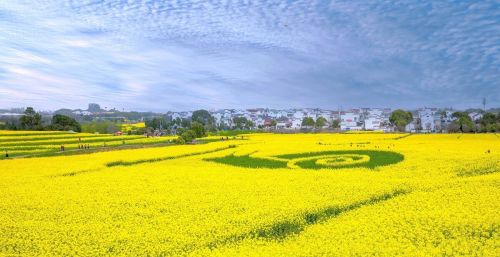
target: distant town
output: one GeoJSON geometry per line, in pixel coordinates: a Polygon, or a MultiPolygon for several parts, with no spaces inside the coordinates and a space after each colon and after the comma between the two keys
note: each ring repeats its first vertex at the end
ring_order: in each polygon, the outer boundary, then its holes
{"type": "MultiPolygon", "coordinates": [[[[471,109],[463,111],[454,110],[450,108],[423,108],[404,111],[411,115],[403,128],[397,126],[391,116],[394,110],[387,108],[356,108],[344,110],[328,110],[316,108],[285,109],[281,110],[268,108],[207,110],[211,120],[212,130],[230,130],[234,129],[249,130],[274,130],[288,132],[310,130],[362,131],[360,130],[390,132],[403,130],[409,132],[455,132],[464,128],[456,122],[460,117],[457,113],[468,116],[467,120],[473,123],[468,125],[468,132],[479,130],[474,124],[481,124],[484,114],[493,116],[493,128],[481,128],[486,131],[496,131],[496,121],[499,116],[499,108],[491,109],[471,109]]],[[[82,124],[96,122],[109,122],[122,124],[144,122],[155,130],[167,130],[175,132],[176,128],[188,127],[188,122],[192,119],[194,111],[171,112],[161,113],[148,112],[120,111],[116,109],[102,109],[99,104],[91,103],[87,109],[62,109],[54,111],[46,111],[40,112],[42,122],[50,122],[51,117],[57,114],[69,116],[82,124]]],[[[25,108],[0,109],[0,128],[6,129],[10,127],[15,129],[19,118],[25,113],[25,108]]],[[[118,127],[107,132],[114,133],[118,127]]]]}

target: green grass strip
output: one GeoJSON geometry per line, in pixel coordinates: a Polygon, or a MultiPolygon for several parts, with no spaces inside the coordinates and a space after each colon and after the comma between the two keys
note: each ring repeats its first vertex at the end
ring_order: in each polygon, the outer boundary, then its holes
{"type": "Polygon", "coordinates": [[[250,157],[249,155],[236,156],[233,154],[223,157],[205,159],[203,160],[216,162],[218,163],[241,167],[248,168],[269,168],[274,169],[283,168],[287,168],[287,163],[275,160],[266,159],[250,157]]]}
{"type": "Polygon", "coordinates": [[[172,156],[156,158],[148,159],[144,159],[133,161],[120,161],[110,162],[106,164],[107,167],[122,166],[127,166],[136,165],[144,163],[150,163],[163,161],[181,158],[199,155],[213,153],[237,147],[234,145],[228,145],[230,146],[215,149],[201,152],[190,153],[176,156],[172,156]]]}
{"type": "Polygon", "coordinates": [[[252,231],[244,234],[230,236],[224,239],[212,242],[207,245],[208,248],[213,249],[230,244],[234,244],[247,239],[255,238],[269,240],[280,241],[284,240],[293,235],[301,234],[308,226],[328,221],[330,219],[335,218],[345,213],[359,209],[366,206],[373,205],[392,199],[396,197],[410,193],[409,190],[398,189],[391,192],[375,196],[365,200],[342,206],[329,206],[319,210],[304,213],[295,218],[278,222],[252,231]]]}

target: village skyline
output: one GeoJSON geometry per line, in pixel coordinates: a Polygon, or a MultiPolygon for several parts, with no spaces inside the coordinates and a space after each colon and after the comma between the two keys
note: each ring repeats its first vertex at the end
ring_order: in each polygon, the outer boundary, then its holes
{"type": "MultiPolygon", "coordinates": [[[[44,117],[49,118],[54,115],[64,115],[83,122],[100,121],[106,120],[114,122],[150,122],[151,126],[160,129],[167,124],[183,127],[183,123],[188,124],[196,112],[205,112],[213,121],[213,126],[223,130],[236,128],[257,129],[271,128],[282,130],[299,130],[314,127],[322,129],[337,129],[342,131],[377,130],[388,132],[394,131],[395,127],[391,117],[395,112],[406,112],[411,114],[404,130],[409,131],[432,132],[454,129],[453,124],[457,119],[457,115],[466,115],[471,122],[480,122],[486,113],[498,115],[500,108],[494,108],[486,109],[486,102],[483,102],[483,108],[473,108],[464,110],[449,108],[437,108],[423,107],[411,110],[407,110],[387,108],[351,108],[334,110],[318,108],[297,108],[277,109],[267,108],[200,110],[184,111],[171,111],[158,113],[152,112],[138,112],[104,108],[95,103],[89,103],[87,109],[61,109],[53,111],[38,112],[44,117]]],[[[5,110],[0,109],[0,121],[11,123],[24,114],[24,108],[5,110]]]]}

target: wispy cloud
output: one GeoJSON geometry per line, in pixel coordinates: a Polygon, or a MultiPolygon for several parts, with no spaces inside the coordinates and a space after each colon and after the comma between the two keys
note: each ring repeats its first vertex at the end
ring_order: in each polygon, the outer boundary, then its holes
{"type": "Polygon", "coordinates": [[[273,107],[310,106],[333,108],[340,106],[394,106],[413,107],[421,105],[453,106],[458,107],[477,106],[485,95],[491,103],[500,103],[500,3],[490,1],[460,2],[407,1],[403,2],[329,1],[312,0],[286,1],[200,1],[175,0],[169,1],[147,0],[137,1],[79,0],[2,0],[0,7],[0,107],[17,106],[22,103],[40,108],[82,107],[92,100],[111,107],[161,111],[186,109],[265,106],[273,107]]]}

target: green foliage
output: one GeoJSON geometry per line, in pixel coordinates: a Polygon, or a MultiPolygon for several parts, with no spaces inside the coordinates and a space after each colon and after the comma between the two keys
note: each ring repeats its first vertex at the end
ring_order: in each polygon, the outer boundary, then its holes
{"type": "Polygon", "coordinates": [[[205,110],[201,109],[201,110],[194,111],[192,114],[191,121],[194,122],[198,122],[202,124],[204,126],[213,126],[215,122],[215,120],[207,110],[205,110]]]}
{"type": "Polygon", "coordinates": [[[332,121],[331,128],[340,128],[340,123],[341,123],[339,119],[336,119],[332,121]]]}
{"type": "Polygon", "coordinates": [[[391,113],[389,120],[390,121],[392,125],[396,126],[399,131],[404,132],[405,130],[406,125],[407,125],[412,121],[413,117],[413,116],[411,112],[407,112],[403,110],[399,109],[398,109],[391,113]]]}
{"type": "Polygon", "coordinates": [[[120,129],[119,127],[116,123],[109,121],[95,121],[91,122],[85,123],[81,125],[82,129],[82,132],[89,133],[111,134],[121,130],[120,129]]]}
{"type": "Polygon", "coordinates": [[[408,190],[398,189],[393,191],[374,196],[370,198],[347,205],[335,205],[329,206],[313,211],[306,212],[293,218],[279,221],[273,224],[268,225],[243,234],[235,235],[212,242],[208,244],[210,248],[215,248],[220,245],[233,244],[248,238],[261,238],[267,240],[285,240],[291,236],[302,233],[307,227],[318,223],[325,222],[342,214],[359,209],[365,206],[374,205],[411,192],[408,190]]]}
{"type": "Polygon", "coordinates": [[[235,129],[244,130],[248,130],[254,127],[254,123],[246,118],[244,117],[235,117],[234,119],[233,117],[233,121],[234,127],[235,129]]]}
{"type": "Polygon", "coordinates": [[[364,167],[373,169],[379,166],[394,164],[400,162],[404,159],[404,156],[395,152],[368,150],[348,150],[344,151],[328,151],[291,154],[273,156],[283,160],[256,158],[249,155],[235,156],[234,154],[222,157],[207,159],[205,160],[236,166],[248,168],[287,168],[287,160],[291,160],[299,158],[307,158],[306,160],[296,162],[298,166],[305,169],[336,169],[347,168],[364,167]],[[368,162],[358,163],[346,163],[345,165],[327,166],[316,163],[317,159],[321,159],[327,156],[335,157],[350,154],[363,155],[367,155],[371,158],[368,162]],[[319,158],[308,158],[308,157],[317,157],[319,158]]]}
{"type": "Polygon", "coordinates": [[[94,113],[101,112],[102,110],[99,105],[99,104],[94,103],[90,103],[88,106],[88,111],[94,113]]]}
{"type": "MultiPolygon", "coordinates": [[[[483,117],[479,120],[479,123],[485,126],[489,124],[495,124],[497,120],[497,116],[495,116],[495,114],[487,112],[488,113],[484,113],[483,117]]],[[[500,113],[498,116],[500,117],[500,113]]]]}
{"type": "Polygon", "coordinates": [[[55,111],[54,114],[57,114],[69,116],[71,117],[73,114],[73,110],[64,108],[65,109],[60,109],[55,111]]]}
{"type": "Polygon", "coordinates": [[[307,117],[303,118],[302,122],[302,126],[308,126],[313,127],[315,126],[315,122],[313,118],[311,117],[307,117]]]}
{"type": "Polygon", "coordinates": [[[172,143],[180,145],[186,144],[186,142],[183,138],[183,137],[180,136],[172,141],[174,142],[172,143]]]}
{"type": "Polygon", "coordinates": [[[186,119],[181,119],[181,121],[180,125],[184,128],[189,128],[191,124],[190,120],[186,119]]]}
{"type": "Polygon", "coordinates": [[[292,159],[309,157],[331,155],[332,157],[345,155],[352,154],[363,155],[367,155],[371,158],[368,162],[364,163],[356,163],[341,165],[339,165],[332,167],[316,164],[316,159],[310,159],[298,162],[297,161],[297,165],[302,168],[313,169],[318,169],[325,168],[336,169],[345,168],[364,167],[374,169],[375,167],[388,165],[393,164],[400,162],[405,159],[403,155],[395,152],[386,151],[366,150],[347,150],[343,151],[328,151],[307,153],[303,153],[280,155],[275,157],[286,159],[292,159]]]}
{"type": "Polygon", "coordinates": [[[185,141],[183,142],[189,143],[196,139],[196,132],[190,129],[183,132],[180,137],[185,141]]]}
{"type": "Polygon", "coordinates": [[[230,146],[199,152],[195,152],[174,156],[160,157],[149,159],[143,159],[132,161],[118,161],[110,162],[106,164],[107,167],[120,166],[127,166],[136,165],[144,163],[150,163],[168,160],[177,159],[187,157],[213,153],[233,148],[237,147],[233,145],[228,145],[230,146]]]}
{"type": "Polygon", "coordinates": [[[76,132],[81,132],[82,130],[81,125],[73,118],[63,115],[57,114],[52,117],[52,122],[50,126],[49,127],[50,130],[67,131],[72,130],[76,132]]]}
{"type": "Polygon", "coordinates": [[[145,122],[146,127],[154,129],[165,129],[169,127],[168,124],[168,122],[162,117],[155,117],[151,119],[147,119],[145,122]]]}
{"type": "Polygon", "coordinates": [[[193,121],[191,124],[191,130],[194,131],[196,139],[197,138],[204,137],[205,135],[205,130],[204,125],[196,121],[193,121]]]}
{"type": "Polygon", "coordinates": [[[28,107],[24,112],[24,115],[20,117],[20,123],[21,129],[30,130],[43,130],[42,119],[42,118],[41,114],[37,113],[32,107],[28,107]]]}
{"type": "Polygon", "coordinates": [[[315,123],[315,125],[317,128],[321,128],[325,126],[326,126],[327,122],[327,120],[323,117],[318,117],[315,123]]]}
{"type": "Polygon", "coordinates": [[[500,131],[500,114],[499,112],[496,116],[494,113],[489,112],[485,113],[484,113],[483,117],[477,122],[480,126],[480,132],[493,132],[500,131]]]}
{"type": "Polygon", "coordinates": [[[452,117],[456,118],[456,120],[452,122],[457,125],[461,133],[462,132],[470,132],[474,131],[474,124],[469,116],[467,112],[457,112],[459,111],[452,113],[452,117]]]}
{"type": "Polygon", "coordinates": [[[286,168],[287,166],[286,162],[281,162],[281,161],[265,159],[250,157],[249,155],[237,156],[236,157],[234,154],[223,157],[216,158],[206,159],[208,161],[213,161],[219,163],[235,166],[243,167],[248,168],[270,168],[274,169],[279,168],[286,168]]]}

